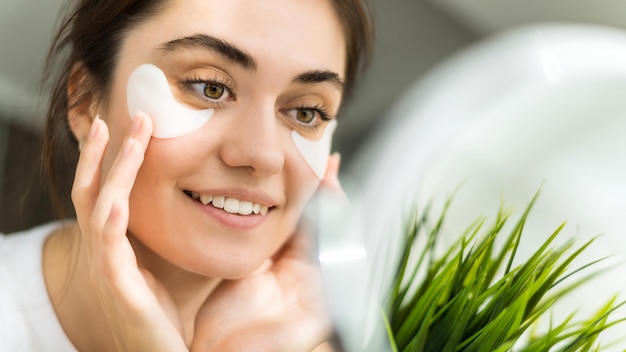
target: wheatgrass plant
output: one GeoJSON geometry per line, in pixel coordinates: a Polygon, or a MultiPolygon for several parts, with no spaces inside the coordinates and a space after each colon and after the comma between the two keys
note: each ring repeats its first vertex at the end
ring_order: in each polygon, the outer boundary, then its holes
{"type": "Polygon", "coordinates": [[[585,283],[602,270],[598,269],[589,272],[601,259],[575,269],[570,268],[573,260],[591,244],[593,240],[576,247],[571,239],[556,247],[554,241],[563,227],[558,227],[524,264],[514,266],[514,261],[527,218],[538,195],[538,191],[508,235],[502,230],[511,216],[511,211],[499,210],[493,225],[487,228],[484,218],[471,224],[457,242],[442,252],[436,250],[442,227],[452,197],[447,201],[441,214],[434,222],[430,221],[428,206],[422,214],[414,213],[407,223],[405,244],[389,297],[386,302],[385,321],[392,351],[437,352],[462,351],[470,352],[535,351],[601,351],[597,338],[599,333],[621,322],[625,318],[612,318],[611,314],[623,304],[611,299],[592,316],[583,321],[575,321],[573,314],[555,325],[550,318],[551,307],[565,295],[585,283]],[[530,333],[531,328],[539,321],[547,319],[551,323],[544,333],[530,333]],[[582,278],[571,276],[577,272],[582,278]]]}

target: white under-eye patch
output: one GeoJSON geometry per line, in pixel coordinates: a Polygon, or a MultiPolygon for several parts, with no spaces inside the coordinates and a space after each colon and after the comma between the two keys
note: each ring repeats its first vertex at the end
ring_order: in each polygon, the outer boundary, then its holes
{"type": "Polygon", "coordinates": [[[156,66],[149,64],[143,64],[135,69],[129,78],[127,85],[127,103],[131,119],[139,109],[148,114],[153,122],[153,136],[159,138],[173,138],[182,136],[200,129],[212,116],[214,109],[196,110],[186,107],[176,100],[171,91],[165,74],[156,66]]]}
{"type": "Polygon", "coordinates": [[[292,138],[297,149],[314,172],[322,180],[326,171],[331,146],[332,138],[334,132],[337,124],[336,120],[333,120],[327,125],[322,137],[316,141],[312,141],[305,138],[300,135],[295,131],[292,131],[292,138]]]}
{"type": "MultiPolygon", "coordinates": [[[[214,109],[196,110],[184,106],[176,100],[171,91],[165,74],[156,66],[149,64],[143,64],[135,69],[129,78],[127,85],[127,101],[129,113],[132,119],[137,111],[141,110],[150,116],[153,122],[153,136],[159,138],[175,138],[191,133],[201,128],[213,115],[214,109]]],[[[321,180],[324,176],[330,152],[332,137],[337,123],[333,120],[327,126],[321,138],[315,142],[303,137],[295,131],[292,131],[292,138],[297,149],[314,172],[321,180]]]]}

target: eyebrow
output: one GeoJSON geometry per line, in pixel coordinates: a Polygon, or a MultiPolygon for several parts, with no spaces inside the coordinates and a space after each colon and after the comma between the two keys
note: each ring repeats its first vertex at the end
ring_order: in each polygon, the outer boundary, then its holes
{"type": "Polygon", "coordinates": [[[337,73],[331,71],[323,70],[313,70],[300,74],[294,78],[293,82],[297,83],[310,84],[315,84],[328,82],[336,86],[339,90],[343,90],[344,84],[340,77],[337,73]]]}
{"type": "MultiPolygon", "coordinates": [[[[241,66],[247,70],[256,71],[257,64],[253,57],[235,45],[222,39],[205,34],[195,34],[193,35],[175,39],[167,42],[159,46],[158,51],[165,53],[169,53],[183,50],[196,49],[200,49],[212,51],[241,66]]],[[[315,84],[328,82],[336,86],[339,90],[343,90],[344,83],[338,74],[334,72],[325,70],[311,70],[298,75],[293,80],[294,83],[308,84],[315,84]]]]}
{"type": "Polygon", "coordinates": [[[234,45],[224,40],[204,34],[195,34],[195,35],[179,38],[162,44],[158,49],[160,52],[167,53],[188,49],[202,49],[212,51],[241,66],[247,70],[255,71],[257,67],[257,64],[252,56],[234,45]]]}

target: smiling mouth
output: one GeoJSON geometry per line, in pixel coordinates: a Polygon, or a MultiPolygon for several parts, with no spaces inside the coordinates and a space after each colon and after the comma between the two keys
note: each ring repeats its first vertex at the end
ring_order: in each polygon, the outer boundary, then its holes
{"type": "Polygon", "coordinates": [[[184,193],[189,197],[196,201],[197,201],[206,206],[212,206],[232,214],[245,215],[259,215],[264,216],[271,208],[266,205],[264,205],[231,197],[206,195],[184,189],[184,193]]]}

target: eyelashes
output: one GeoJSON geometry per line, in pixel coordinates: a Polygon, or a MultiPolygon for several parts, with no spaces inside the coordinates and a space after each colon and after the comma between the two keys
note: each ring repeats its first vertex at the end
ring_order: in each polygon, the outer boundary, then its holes
{"type": "Polygon", "coordinates": [[[335,118],[330,114],[325,106],[320,104],[308,105],[304,104],[294,108],[287,110],[286,113],[294,123],[296,123],[298,128],[302,128],[313,133],[317,131],[328,122],[333,120],[335,118]]]}
{"type": "MultiPolygon", "coordinates": [[[[220,77],[203,77],[196,75],[184,77],[179,84],[183,91],[193,96],[194,100],[201,101],[200,105],[209,105],[213,108],[218,108],[223,107],[230,102],[237,100],[237,95],[231,81],[220,77]]],[[[314,133],[321,129],[329,122],[335,119],[328,106],[322,102],[304,102],[295,104],[279,110],[281,115],[286,116],[293,127],[297,130],[307,133],[314,133]]]]}
{"type": "Polygon", "coordinates": [[[218,78],[207,79],[196,76],[191,76],[183,80],[180,85],[182,86],[183,90],[191,93],[202,100],[210,103],[218,107],[224,104],[229,100],[235,100],[236,97],[233,91],[232,85],[225,81],[218,78]]]}
{"type": "Polygon", "coordinates": [[[328,108],[324,105],[320,104],[309,105],[303,104],[305,105],[300,106],[295,109],[300,110],[308,110],[316,112],[321,120],[328,122],[334,119],[335,117],[330,113],[328,108]]]}

